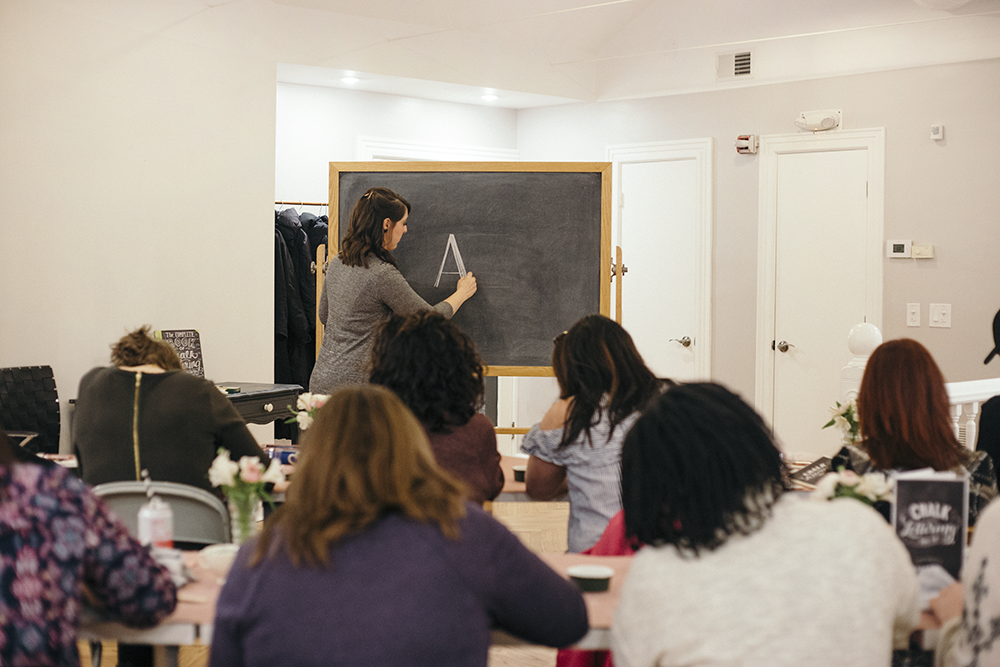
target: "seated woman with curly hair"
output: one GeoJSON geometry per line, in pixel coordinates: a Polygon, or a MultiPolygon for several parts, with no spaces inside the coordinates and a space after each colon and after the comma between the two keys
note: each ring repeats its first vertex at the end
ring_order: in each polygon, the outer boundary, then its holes
{"type": "Polygon", "coordinates": [[[862,474],[871,470],[910,470],[930,467],[939,471],[953,470],[970,476],[968,525],[973,527],[980,511],[998,494],[995,465],[987,453],[963,448],[955,436],[950,418],[949,401],[942,373],[928,350],[911,338],[886,341],[874,351],[867,362],[857,400],[862,439],[859,447],[846,445],[834,459],[833,464],[862,474]]]}
{"type": "Polygon", "coordinates": [[[494,428],[488,417],[481,413],[485,391],[482,364],[471,339],[442,314],[432,311],[420,311],[406,316],[393,315],[377,330],[373,346],[370,382],[390,389],[412,410],[425,429],[438,464],[467,484],[469,500],[479,503],[494,499],[501,492],[504,482],[494,428]]]}
{"type": "Polygon", "coordinates": [[[626,436],[622,454],[622,488],[625,534],[645,545],[634,555],[611,626],[613,655],[616,667],[703,665],[765,665],[773,667],[812,665],[850,665],[854,667],[886,667],[893,647],[904,646],[919,617],[918,584],[909,555],[888,524],[872,508],[848,498],[819,503],[784,492],[785,467],[767,424],[743,399],[718,384],[694,383],[672,387],[647,407],[626,436]]]}

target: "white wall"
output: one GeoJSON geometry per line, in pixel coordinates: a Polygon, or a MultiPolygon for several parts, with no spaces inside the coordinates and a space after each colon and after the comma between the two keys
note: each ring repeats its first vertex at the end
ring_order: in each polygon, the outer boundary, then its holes
{"type": "Polygon", "coordinates": [[[357,138],[372,137],[403,143],[432,144],[455,147],[515,149],[517,139],[517,112],[513,110],[433,101],[374,93],[293,84],[279,83],[277,87],[276,172],[276,200],[324,202],[328,201],[329,161],[357,161],[357,138]]]}
{"type": "MultiPolygon", "coordinates": [[[[296,135],[282,122],[276,184],[276,108],[287,112],[275,93],[276,65],[310,44],[303,34],[274,35],[275,13],[297,11],[262,0],[218,5],[190,0],[163,2],[124,0],[2,0],[0,12],[0,366],[51,364],[63,399],[74,397],[79,378],[91,365],[106,363],[109,344],[129,328],[146,323],[158,328],[198,327],[202,334],[207,373],[218,380],[268,381],[272,371],[272,199],[326,199],[326,161],[351,158],[358,134],[405,141],[516,148],[526,160],[603,160],[609,144],[712,136],[716,139],[715,209],[714,360],[715,376],[746,395],[753,394],[757,191],[757,158],[736,155],[731,145],[737,134],[794,132],[791,120],[803,109],[842,108],[848,128],[887,127],[887,236],[935,244],[937,259],[887,261],[885,287],[885,337],[911,335],[929,346],[952,382],[1000,375],[997,363],[981,365],[991,345],[990,322],[1000,303],[1000,263],[993,257],[1000,200],[996,111],[1000,106],[1000,59],[693,95],[537,109],[516,112],[366,94],[337,93],[329,115],[310,105],[296,135]],[[952,329],[927,328],[926,303],[953,303],[952,329]],[[919,330],[903,327],[905,302],[923,303],[925,323],[919,330]],[[929,125],[945,124],[945,142],[930,141],[929,125]]],[[[303,32],[314,14],[302,11],[303,32]]]]}
{"type": "Polygon", "coordinates": [[[0,332],[0,366],[52,365],[64,407],[63,436],[67,435],[65,405],[76,394],[79,377],[91,367],[108,363],[109,345],[129,329],[146,323],[156,328],[199,328],[208,376],[218,380],[266,382],[272,377],[273,226],[275,83],[276,60],[230,47],[231,29],[219,29],[211,12],[189,16],[183,30],[204,35],[207,45],[179,33],[171,12],[190,9],[182,3],[156,4],[163,30],[133,26],[129,3],[90,2],[90,14],[80,2],[0,2],[0,332]]]}
{"type": "MultiPolygon", "coordinates": [[[[951,382],[1000,376],[1000,361],[985,367],[981,361],[992,346],[991,321],[1000,306],[1000,264],[989,253],[1000,231],[994,212],[1000,204],[997,154],[1000,137],[988,131],[1000,102],[1000,60],[990,60],[699,94],[521,110],[516,115],[516,147],[524,160],[604,161],[608,145],[713,137],[716,143],[713,366],[715,377],[749,398],[754,395],[758,198],[758,158],[734,153],[733,142],[738,134],[784,134],[798,131],[790,121],[805,109],[842,108],[845,128],[887,127],[886,236],[936,245],[934,260],[885,260],[884,338],[913,337],[928,346],[951,382]],[[929,328],[927,317],[931,302],[952,303],[954,325],[949,329],[929,328]],[[907,302],[921,302],[924,321],[919,329],[904,326],[904,309],[907,302]],[[930,124],[946,125],[946,140],[936,143],[929,138],[930,124]]],[[[468,111],[467,106],[281,84],[278,99],[278,191],[284,199],[325,196],[324,144],[351,157],[357,134],[415,141],[507,146],[510,117],[480,118],[472,133],[457,137],[454,123],[435,124],[440,117],[468,111]],[[299,185],[312,181],[309,192],[299,185]]],[[[831,286],[816,286],[818,299],[831,286]]]]}
{"type": "MultiPolygon", "coordinates": [[[[713,368],[715,377],[749,398],[754,394],[758,197],[758,158],[736,154],[733,144],[738,134],[783,134],[798,131],[791,122],[801,110],[843,109],[845,128],[887,127],[886,198],[886,236],[935,245],[935,260],[885,260],[883,338],[913,337],[929,347],[950,382],[1000,376],[1000,361],[986,367],[981,363],[992,346],[991,321],[1000,306],[1000,263],[994,253],[1000,230],[997,212],[1000,202],[1000,134],[993,130],[1000,105],[1000,59],[717,92],[598,104],[585,104],[520,111],[518,118],[518,146],[524,160],[604,160],[606,145],[712,137],[716,139],[713,368]],[[952,329],[928,328],[927,313],[929,303],[952,303],[952,329]],[[905,303],[921,302],[924,320],[920,328],[905,327],[905,303]],[[937,143],[929,138],[930,124],[945,124],[946,140],[937,143]]],[[[837,286],[819,285],[818,297],[837,286]]]]}

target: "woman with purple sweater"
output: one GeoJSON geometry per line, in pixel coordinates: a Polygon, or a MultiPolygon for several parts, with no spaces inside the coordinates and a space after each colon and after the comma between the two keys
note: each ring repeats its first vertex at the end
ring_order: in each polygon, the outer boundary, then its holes
{"type": "Polygon", "coordinates": [[[535,643],[562,647],[578,641],[588,630],[586,610],[579,591],[524,547],[517,538],[474,504],[463,500],[462,485],[436,465],[421,424],[393,393],[381,387],[363,386],[338,390],[320,410],[307,434],[287,501],[269,520],[260,537],[241,548],[218,601],[211,652],[211,666],[330,665],[485,666],[493,627],[535,643]]]}

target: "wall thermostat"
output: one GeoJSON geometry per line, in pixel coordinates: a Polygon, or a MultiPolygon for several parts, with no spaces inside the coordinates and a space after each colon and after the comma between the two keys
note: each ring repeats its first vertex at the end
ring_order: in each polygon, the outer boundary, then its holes
{"type": "Polygon", "coordinates": [[[911,240],[886,240],[887,247],[886,256],[890,258],[911,258],[911,240]]]}

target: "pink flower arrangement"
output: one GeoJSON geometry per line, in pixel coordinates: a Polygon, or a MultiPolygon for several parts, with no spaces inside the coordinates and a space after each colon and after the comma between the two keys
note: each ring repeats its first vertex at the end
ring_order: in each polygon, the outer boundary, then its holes
{"type": "Polygon", "coordinates": [[[266,469],[258,457],[244,455],[237,463],[231,460],[229,451],[219,447],[217,455],[208,471],[209,480],[213,486],[221,487],[233,511],[233,531],[235,541],[240,542],[251,534],[253,514],[259,500],[264,500],[271,504],[273,500],[265,490],[265,483],[278,483],[284,481],[284,475],[280,468],[280,461],[274,458],[266,469]]]}
{"type": "Polygon", "coordinates": [[[298,396],[296,405],[296,409],[289,406],[289,410],[293,412],[296,416],[285,421],[285,423],[293,423],[297,422],[300,429],[305,430],[311,426],[315,416],[316,411],[323,406],[328,399],[330,395],[322,394],[315,394],[307,392],[298,396]]]}

